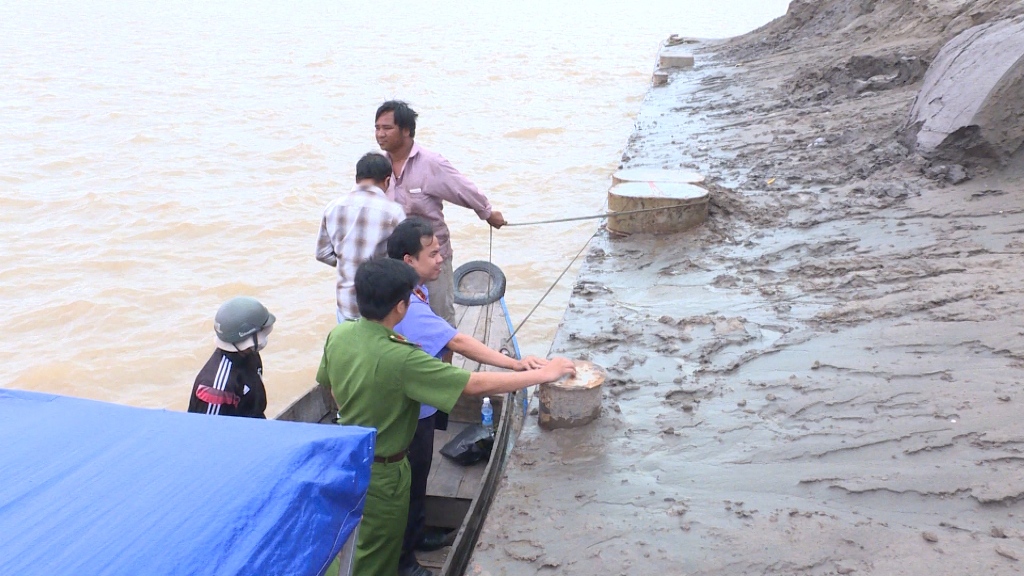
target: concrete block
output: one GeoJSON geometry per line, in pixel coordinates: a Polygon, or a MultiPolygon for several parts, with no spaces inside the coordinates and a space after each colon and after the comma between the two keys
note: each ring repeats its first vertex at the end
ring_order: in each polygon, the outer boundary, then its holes
{"type": "Polygon", "coordinates": [[[669,76],[667,72],[661,71],[657,71],[653,73],[652,82],[652,86],[662,86],[667,85],[669,80],[669,76]]]}
{"type": "Polygon", "coordinates": [[[539,400],[538,425],[544,429],[572,428],[582,426],[596,419],[600,414],[602,402],[601,384],[605,381],[605,371],[589,361],[574,361],[577,372],[574,377],[568,377],[552,383],[539,385],[537,395],[539,400]]]}
{"type": "Polygon", "coordinates": [[[656,234],[667,234],[685,231],[703,223],[707,218],[709,194],[707,190],[694,184],[684,183],[644,182],[626,182],[613,186],[608,192],[608,202],[610,213],[646,210],[637,213],[609,216],[607,226],[608,231],[620,234],[647,233],[656,234]]]}
{"type": "Polygon", "coordinates": [[[664,51],[659,58],[659,68],[665,69],[676,68],[690,68],[694,66],[694,56],[687,54],[683,54],[675,52],[669,53],[664,51]]]}

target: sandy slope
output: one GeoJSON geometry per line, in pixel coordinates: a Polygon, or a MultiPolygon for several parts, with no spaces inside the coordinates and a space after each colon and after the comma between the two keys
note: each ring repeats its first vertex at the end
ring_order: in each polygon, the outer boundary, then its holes
{"type": "Polygon", "coordinates": [[[699,66],[649,93],[623,158],[625,166],[696,167],[712,177],[710,221],[699,230],[674,236],[595,239],[553,350],[608,367],[604,415],[586,428],[543,433],[529,420],[484,531],[469,574],[1016,574],[1024,557],[1024,314],[1024,203],[1024,162],[1019,155],[1005,167],[935,165],[911,153],[898,140],[924,70],[944,42],[976,23],[1024,12],[1024,2],[865,1],[794,2],[788,16],[739,39],[695,46],[699,66]]]}

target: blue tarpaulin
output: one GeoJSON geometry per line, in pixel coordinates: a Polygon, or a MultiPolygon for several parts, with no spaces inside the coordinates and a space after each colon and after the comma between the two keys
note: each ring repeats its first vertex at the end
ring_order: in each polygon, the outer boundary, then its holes
{"type": "Polygon", "coordinates": [[[212,416],[136,408],[60,396],[0,389],[0,575],[11,576],[51,574],[98,575],[313,575],[322,574],[358,524],[368,488],[374,443],[373,429],[212,416]]]}

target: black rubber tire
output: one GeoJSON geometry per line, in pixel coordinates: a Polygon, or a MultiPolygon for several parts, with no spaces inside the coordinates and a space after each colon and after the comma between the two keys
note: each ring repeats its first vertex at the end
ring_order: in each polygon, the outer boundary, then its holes
{"type": "Polygon", "coordinates": [[[498,301],[504,296],[506,288],[506,278],[502,270],[492,263],[484,261],[470,261],[459,266],[453,273],[454,291],[454,300],[456,304],[467,306],[483,306],[498,301]],[[471,296],[460,293],[459,286],[462,279],[470,272],[486,272],[492,278],[491,289],[487,294],[482,296],[471,296]]]}

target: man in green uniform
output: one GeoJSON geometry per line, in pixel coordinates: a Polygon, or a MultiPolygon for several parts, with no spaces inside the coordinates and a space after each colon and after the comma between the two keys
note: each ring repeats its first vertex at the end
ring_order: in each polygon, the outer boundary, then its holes
{"type": "Polygon", "coordinates": [[[551,381],[575,372],[572,362],[564,358],[554,358],[541,369],[518,372],[469,372],[442,362],[426,353],[393,331],[393,327],[405,316],[412,292],[419,283],[419,276],[412,267],[398,260],[382,259],[362,263],[355,274],[356,300],[362,319],[339,324],[328,336],[317,376],[318,383],[330,387],[339,408],[339,423],[377,428],[377,437],[370,484],[356,547],[354,573],[360,576],[394,576],[397,571],[408,512],[411,470],[405,453],[417,427],[420,403],[429,404],[449,413],[462,393],[470,395],[500,394],[551,381]]]}

